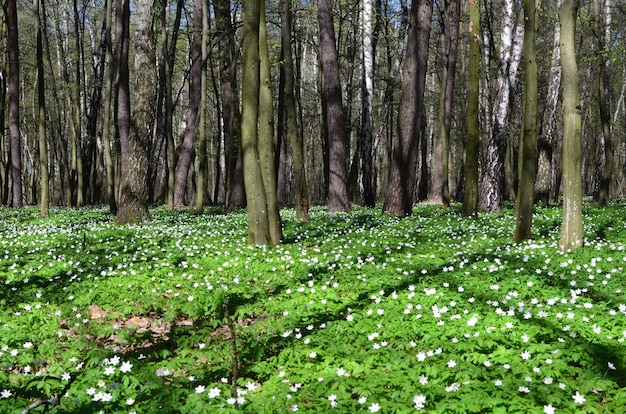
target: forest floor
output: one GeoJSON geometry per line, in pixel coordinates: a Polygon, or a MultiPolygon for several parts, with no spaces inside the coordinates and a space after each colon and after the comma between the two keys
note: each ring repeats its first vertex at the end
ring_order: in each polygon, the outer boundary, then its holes
{"type": "Polygon", "coordinates": [[[152,208],[152,222],[120,228],[105,208],[52,209],[50,218],[41,219],[37,208],[0,209],[0,413],[203,413],[226,412],[267,413],[299,412],[464,413],[619,413],[626,405],[626,203],[617,203],[606,210],[590,205],[584,208],[585,248],[567,252],[558,251],[561,207],[537,208],[533,217],[533,241],[513,244],[514,219],[511,205],[501,214],[480,214],[476,220],[460,217],[460,206],[415,205],[413,217],[399,219],[382,215],[381,210],[356,207],[349,214],[330,214],[320,207],[311,209],[311,223],[298,222],[292,209],[282,210],[285,244],[272,248],[246,245],[246,212],[226,213],[215,207],[198,216],[152,208]]]}

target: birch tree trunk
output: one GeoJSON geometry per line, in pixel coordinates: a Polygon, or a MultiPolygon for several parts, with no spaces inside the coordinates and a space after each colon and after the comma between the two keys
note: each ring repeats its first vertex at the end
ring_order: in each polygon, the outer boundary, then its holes
{"type": "Polygon", "coordinates": [[[480,31],[480,5],[479,0],[468,0],[469,8],[469,25],[468,29],[469,41],[469,58],[467,120],[467,138],[465,154],[465,164],[464,193],[462,209],[462,215],[466,217],[475,217],[477,214],[478,202],[478,171],[479,137],[480,130],[479,121],[479,86],[480,76],[479,72],[480,60],[480,44],[481,40],[480,31]]]}
{"type": "Polygon", "coordinates": [[[599,205],[608,207],[610,200],[610,189],[614,166],[614,149],[612,133],[610,99],[612,95],[610,73],[610,60],[607,44],[610,44],[610,20],[611,0],[603,0],[604,11],[601,7],[600,0],[593,0],[594,16],[594,31],[596,51],[596,59],[597,81],[599,108],[602,131],[600,142],[598,167],[600,171],[600,181],[596,199],[599,205]]]}
{"type": "Polygon", "coordinates": [[[524,25],[516,25],[515,14],[515,0],[505,0],[503,7],[504,14],[500,36],[500,46],[497,79],[497,87],[491,133],[487,147],[487,153],[485,157],[484,173],[480,184],[479,205],[480,210],[490,212],[502,211],[504,181],[504,167],[505,157],[509,135],[509,128],[511,112],[511,91],[515,88],[517,81],[517,74],[522,54],[522,47],[524,32],[524,25]]]}
{"type": "Polygon", "coordinates": [[[576,56],[575,37],[576,22],[579,4],[579,0],[563,0],[559,10],[559,16],[561,27],[561,37],[560,52],[562,73],[563,107],[564,126],[563,135],[563,212],[560,242],[560,249],[564,251],[569,249],[581,247],[583,243],[582,212],[582,124],[579,76],[576,56]]]}
{"type": "Polygon", "coordinates": [[[5,12],[7,21],[7,28],[9,71],[9,84],[8,88],[9,96],[9,122],[10,144],[11,178],[12,197],[11,202],[11,207],[22,207],[23,203],[21,147],[19,105],[20,62],[18,36],[18,22],[16,4],[16,0],[6,0],[5,12]]]}
{"type": "Polygon", "coordinates": [[[372,96],[374,92],[373,82],[374,78],[374,63],[373,26],[373,0],[363,0],[362,9],[362,27],[363,69],[362,92],[362,131],[361,156],[362,174],[363,202],[366,207],[374,207],[376,201],[372,175],[372,96]]]}
{"type": "Polygon", "coordinates": [[[524,77],[524,97],[522,133],[519,158],[520,173],[515,214],[516,218],[516,226],[513,237],[514,241],[518,243],[531,237],[532,216],[534,201],[534,189],[537,137],[537,106],[538,94],[537,71],[535,42],[536,38],[536,0],[524,0],[524,15],[525,23],[523,47],[524,77]]]}
{"type": "MultiPolygon", "coordinates": [[[[551,200],[554,200],[558,191],[557,185],[556,160],[555,156],[556,150],[556,144],[559,133],[557,126],[557,112],[561,82],[560,47],[560,21],[556,19],[554,30],[554,36],[550,69],[548,89],[546,99],[546,103],[543,115],[541,131],[538,137],[538,155],[537,172],[535,188],[537,202],[547,206],[551,200]]],[[[557,10],[561,3],[561,0],[557,0],[557,10]]]]}
{"type": "Polygon", "coordinates": [[[329,166],[328,189],[328,211],[333,212],[346,212],[350,210],[347,186],[347,153],[346,130],[342,100],[342,93],[337,52],[335,42],[335,34],[331,0],[318,0],[318,22],[320,42],[321,65],[324,78],[324,93],[326,105],[326,126],[329,144],[328,148],[329,166]]]}

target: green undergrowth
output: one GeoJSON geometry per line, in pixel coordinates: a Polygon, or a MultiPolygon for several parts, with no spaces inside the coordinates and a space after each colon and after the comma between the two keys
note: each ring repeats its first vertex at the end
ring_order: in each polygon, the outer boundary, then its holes
{"type": "Polygon", "coordinates": [[[482,214],[476,219],[461,218],[459,206],[416,205],[413,217],[398,219],[357,207],[349,214],[331,214],[320,208],[311,209],[311,222],[297,222],[293,209],[282,210],[285,244],[272,248],[246,245],[246,212],[225,213],[219,209],[207,209],[202,216],[153,208],[150,223],[120,227],[104,208],[52,209],[49,219],[41,219],[36,208],[0,209],[0,413],[40,412],[61,413],[202,413],[225,412],[267,413],[298,412],[467,413],[616,413],[626,407],[626,282],[626,205],[619,203],[607,209],[585,206],[585,248],[568,252],[558,251],[561,212],[558,207],[536,209],[533,224],[535,239],[518,245],[511,242],[514,225],[512,206],[500,214],[482,214]]]}

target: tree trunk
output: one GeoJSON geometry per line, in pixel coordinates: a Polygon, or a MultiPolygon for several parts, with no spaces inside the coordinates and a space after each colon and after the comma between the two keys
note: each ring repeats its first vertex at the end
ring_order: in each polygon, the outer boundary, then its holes
{"type": "Polygon", "coordinates": [[[147,185],[148,159],[148,150],[150,146],[153,120],[151,115],[155,105],[156,80],[155,65],[155,46],[153,30],[153,0],[137,0],[135,4],[135,54],[134,67],[135,71],[134,96],[134,104],[131,117],[129,89],[128,56],[128,34],[130,10],[128,0],[123,3],[123,14],[124,36],[119,39],[124,43],[119,62],[119,75],[120,79],[118,113],[118,123],[120,123],[120,137],[122,152],[122,162],[119,203],[116,221],[121,224],[137,223],[149,220],[147,185]]]}
{"type": "Polygon", "coordinates": [[[82,126],[83,112],[81,94],[83,67],[82,63],[84,54],[82,44],[82,39],[80,27],[80,18],[77,0],[73,0],[74,21],[75,51],[76,54],[75,81],[72,88],[72,102],[69,106],[73,120],[73,133],[74,140],[72,146],[72,167],[74,171],[76,179],[75,185],[76,197],[76,204],[79,206],[85,206],[84,193],[85,188],[84,181],[84,175],[82,155],[82,140],[83,136],[82,131],[82,126]]]}
{"type": "Polygon", "coordinates": [[[335,44],[335,35],[331,0],[318,0],[318,7],[317,14],[319,30],[321,63],[324,80],[324,91],[326,106],[326,125],[329,142],[328,154],[329,158],[328,199],[328,211],[333,212],[346,212],[350,210],[347,188],[347,153],[346,130],[342,102],[342,95],[337,52],[335,44]]]}
{"type": "Polygon", "coordinates": [[[272,245],[279,245],[282,240],[282,227],[277,198],[274,133],[274,117],[271,75],[265,13],[265,0],[260,0],[262,13],[260,13],[259,30],[260,80],[258,125],[259,131],[258,145],[259,149],[259,159],[265,192],[270,236],[272,245]]]}
{"type": "Polygon", "coordinates": [[[297,219],[305,221],[309,221],[309,205],[308,184],[306,172],[303,142],[302,137],[299,133],[296,107],[295,92],[295,82],[293,56],[291,46],[292,31],[291,14],[291,0],[281,0],[281,44],[283,55],[283,59],[281,68],[284,78],[284,89],[282,93],[284,101],[284,115],[283,122],[286,124],[284,130],[289,141],[291,149],[293,161],[294,187],[295,206],[297,219]]]}
{"type": "Polygon", "coordinates": [[[481,39],[480,32],[480,7],[479,0],[468,0],[469,8],[469,26],[468,30],[469,38],[469,58],[467,118],[467,138],[465,154],[465,166],[464,193],[462,209],[462,215],[468,217],[474,217],[477,215],[478,199],[478,166],[479,144],[479,87],[480,43],[481,39]]]}
{"type": "Polygon", "coordinates": [[[374,190],[372,172],[372,153],[373,149],[372,136],[372,98],[374,91],[373,80],[374,82],[374,65],[375,49],[373,39],[373,0],[363,0],[362,12],[363,16],[362,21],[363,71],[362,94],[362,129],[361,158],[362,172],[363,202],[366,207],[375,207],[376,197],[374,190]]]}
{"type": "MultiPolygon", "coordinates": [[[[609,68],[610,60],[606,58],[609,53],[605,44],[610,44],[611,39],[605,39],[605,30],[609,33],[605,24],[599,0],[593,0],[594,12],[594,32],[596,44],[596,59],[597,81],[599,108],[602,131],[599,157],[601,162],[598,162],[598,167],[601,168],[599,188],[596,197],[599,205],[604,206],[608,206],[610,201],[610,189],[614,165],[614,150],[611,126],[611,119],[610,98],[612,94],[609,68]]],[[[610,16],[610,0],[606,0],[607,3],[605,7],[607,16],[610,16]]]]}
{"type": "Polygon", "coordinates": [[[422,130],[424,94],[428,55],[428,50],[433,4],[433,0],[415,0],[410,11],[407,49],[403,69],[402,89],[398,114],[398,136],[393,146],[391,162],[383,210],[387,214],[400,217],[411,215],[417,178],[417,150],[422,130]]]}
{"type": "Polygon", "coordinates": [[[563,142],[563,212],[560,242],[560,249],[564,251],[573,248],[581,247],[583,242],[582,211],[582,124],[579,77],[576,57],[575,40],[576,19],[579,5],[579,0],[563,0],[559,10],[559,17],[561,25],[561,42],[560,51],[563,80],[562,84],[563,94],[563,115],[564,119],[563,142]]]}
{"type": "Polygon", "coordinates": [[[196,183],[197,181],[195,203],[192,210],[193,214],[202,214],[204,206],[208,168],[206,118],[207,118],[206,103],[207,60],[208,56],[207,47],[208,13],[206,1],[202,1],[202,25],[201,48],[201,58],[202,62],[200,88],[201,92],[199,107],[199,123],[198,127],[199,131],[198,141],[196,183]]]}
{"type": "MultiPolygon", "coordinates": [[[[556,19],[554,30],[554,36],[550,69],[548,89],[541,127],[541,131],[538,137],[538,153],[537,174],[535,188],[536,193],[535,198],[539,203],[547,206],[551,200],[555,200],[558,192],[556,184],[556,144],[559,134],[557,128],[557,112],[561,82],[560,47],[560,22],[556,19]]],[[[557,9],[560,5],[562,0],[557,0],[557,9]]]]}
{"type": "Polygon", "coordinates": [[[36,52],[37,74],[38,104],[38,117],[37,115],[40,174],[41,187],[40,206],[41,217],[49,217],[49,184],[48,161],[48,152],[46,136],[46,116],[45,93],[43,50],[43,33],[41,21],[39,0],[34,0],[33,8],[35,13],[37,40],[36,52]]]}
{"type": "Polygon", "coordinates": [[[519,164],[521,168],[521,174],[519,178],[518,195],[516,206],[516,226],[513,237],[514,241],[518,243],[531,237],[532,216],[534,201],[534,186],[537,146],[537,106],[538,94],[537,71],[535,42],[536,38],[536,0],[524,0],[524,15],[525,21],[523,51],[524,73],[524,88],[523,129],[520,147],[519,164]]]}
{"type": "Polygon", "coordinates": [[[449,168],[450,148],[449,141],[451,126],[451,120],[452,108],[454,100],[454,88],[456,76],[456,68],[459,34],[460,12],[460,0],[452,0],[449,5],[448,10],[448,19],[447,26],[448,30],[445,42],[445,63],[444,76],[442,76],[442,97],[441,104],[443,108],[440,112],[441,156],[441,197],[442,203],[446,206],[450,206],[449,173],[449,168]]]}
{"type": "Polygon", "coordinates": [[[19,125],[20,121],[19,110],[19,86],[20,80],[18,30],[18,24],[16,4],[16,0],[7,0],[5,13],[7,20],[9,72],[9,84],[8,88],[9,96],[9,121],[10,143],[11,174],[12,186],[12,196],[11,207],[23,207],[21,145],[20,130],[19,125]]]}
{"type": "Polygon", "coordinates": [[[260,79],[260,58],[259,47],[261,6],[257,0],[244,0],[244,9],[243,42],[242,44],[243,56],[242,120],[241,131],[242,157],[246,196],[248,203],[248,244],[271,244],[272,240],[271,236],[267,202],[262,170],[259,160],[258,137],[260,79]]]}
{"type": "Polygon", "coordinates": [[[242,184],[240,162],[239,158],[241,133],[240,129],[241,117],[238,106],[236,72],[236,54],[234,36],[234,28],[231,21],[230,7],[230,0],[213,0],[216,23],[216,30],[219,35],[218,46],[220,66],[220,71],[221,121],[223,125],[225,161],[225,208],[236,207],[241,207],[245,205],[245,198],[242,184]]]}
{"type": "Polygon", "coordinates": [[[189,170],[194,156],[194,142],[197,129],[198,119],[198,114],[201,98],[202,54],[201,50],[202,30],[202,0],[194,0],[193,37],[191,51],[191,73],[189,85],[189,105],[187,113],[187,119],[182,146],[180,150],[176,165],[174,185],[174,208],[180,208],[186,205],[185,198],[187,191],[187,183],[189,170]]]}
{"type": "Polygon", "coordinates": [[[515,2],[511,0],[505,0],[504,14],[500,38],[500,48],[498,68],[496,97],[492,131],[490,135],[485,156],[484,172],[480,183],[479,204],[479,210],[493,212],[502,211],[504,181],[504,171],[505,157],[509,135],[509,128],[511,113],[511,94],[515,89],[517,81],[517,73],[522,53],[522,39],[524,31],[524,25],[516,25],[515,17],[515,2]]]}
{"type": "Polygon", "coordinates": [[[171,39],[168,38],[167,19],[167,8],[162,6],[161,13],[161,32],[162,54],[159,77],[164,116],[160,128],[164,137],[166,147],[167,181],[167,193],[166,197],[168,210],[172,210],[174,206],[176,151],[173,133],[173,117],[172,76],[178,40],[180,21],[184,4],[184,0],[178,0],[171,39]]]}

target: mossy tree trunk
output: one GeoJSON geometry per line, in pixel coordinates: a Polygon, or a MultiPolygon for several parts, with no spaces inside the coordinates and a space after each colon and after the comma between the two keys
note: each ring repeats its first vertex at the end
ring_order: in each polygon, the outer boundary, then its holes
{"type": "Polygon", "coordinates": [[[519,157],[520,173],[518,188],[518,195],[515,212],[516,218],[516,226],[513,238],[516,243],[531,238],[532,215],[534,202],[534,187],[537,147],[537,104],[538,96],[537,69],[535,44],[536,36],[536,0],[524,0],[524,16],[525,20],[523,50],[524,83],[523,123],[519,157]]]}
{"type": "Polygon", "coordinates": [[[269,228],[271,240],[269,244],[276,245],[282,242],[282,228],[277,197],[277,184],[275,160],[274,127],[274,117],[271,74],[265,13],[265,0],[259,0],[261,4],[261,11],[259,25],[260,80],[258,126],[259,130],[259,139],[258,143],[261,169],[266,197],[269,228]]]}
{"type": "Polygon", "coordinates": [[[308,184],[305,166],[304,149],[302,137],[299,133],[297,115],[296,111],[294,66],[291,42],[292,35],[291,12],[291,0],[281,0],[281,43],[283,60],[281,68],[283,72],[284,80],[284,90],[280,92],[283,94],[285,115],[284,120],[285,124],[284,129],[290,144],[293,161],[294,187],[294,193],[296,213],[296,217],[300,220],[309,221],[309,205],[308,184]]]}
{"type": "Polygon", "coordinates": [[[582,213],[582,122],[579,77],[576,55],[575,41],[576,21],[579,4],[579,0],[563,0],[559,10],[559,17],[561,25],[561,41],[560,50],[562,73],[563,107],[563,185],[563,212],[560,242],[560,250],[566,250],[583,246],[582,213]]]}
{"type": "Polygon", "coordinates": [[[38,115],[37,119],[40,172],[41,191],[40,198],[40,212],[42,217],[49,217],[49,195],[48,152],[46,136],[46,116],[45,93],[43,50],[43,33],[41,21],[39,0],[34,0],[33,4],[35,19],[37,37],[36,52],[37,74],[38,104],[38,115]]]}
{"type": "Polygon", "coordinates": [[[480,7],[479,0],[468,0],[470,21],[468,29],[469,41],[469,65],[467,95],[467,138],[465,154],[464,194],[462,208],[462,215],[468,217],[475,217],[477,214],[478,200],[478,167],[479,145],[479,84],[480,76],[479,72],[480,60],[480,44],[481,40],[480,29],[480,7]]]}
{"type": "MultiPolygon", "coordinates": [[[[243,51],[243,66],[241,130],[241,144],[243,168],[243,174],[247,201],[248,219],[248,244],[278,244],[280,240],[274,240],[270,225],[271,216],[269,211],[263,167],[267,167],[266,163],[259,160],[261,156],[265,157],[268,153],[263,149],[259,150],[259,130],[260,122],[267,122],[267,114],[260,116],[261,70],[260,42],[261,30],[261,13],[263,2],[256,0],[244,0],[243,51]]],[[[273,154],[270,160],[273,164],[273,154]]]]}

